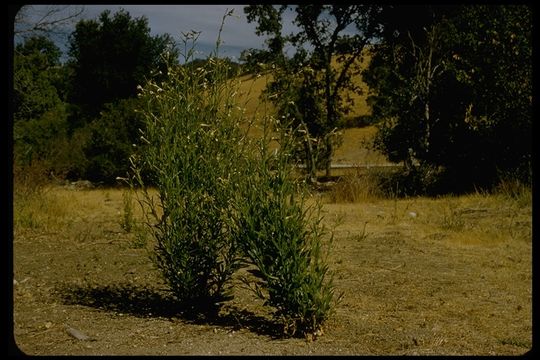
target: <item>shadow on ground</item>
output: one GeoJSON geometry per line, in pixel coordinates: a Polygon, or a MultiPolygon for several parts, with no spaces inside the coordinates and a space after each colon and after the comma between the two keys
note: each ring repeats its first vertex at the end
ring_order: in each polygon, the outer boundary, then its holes
{"type": "Polygon", "coordinates": [[[105,311],[117,312],[138,317],[155,317],[178,318],[191,324],[220,326],[237,330],[246,328],[257,334],[277,338],[283,338],[282,326],[267,318],[255,314],[247,310],[240,310],[234,306],[224,306],[222,311],[218,314],[214,315],[195,313],[191,310],[187,310],[171,295],[165,291],[127,284],[107,285],[94,285],[90,284],[84,285],[64,284],[56,288],[56,293],[65,305],[81,305],[95,308],[105,311]]]}

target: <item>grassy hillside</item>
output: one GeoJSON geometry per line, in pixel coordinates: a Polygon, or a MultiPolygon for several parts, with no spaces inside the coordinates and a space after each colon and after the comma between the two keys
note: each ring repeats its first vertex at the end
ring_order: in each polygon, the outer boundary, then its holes
{"type": "MultiPolygon", "coordinates": [[[[385,164],[387,161],[384,155],[369,148],[369,144],[377,130],[374,126],[361,127],[363,128],[354,127],[342,129],[342,145],[336,149],[333,163],[338,164],[385,164]]],[[[271,113],[275,110],[273,105],[269,102],[264,102],[260,97],[261,93],[272,79],[271,74],[259,75],[250,75],[241,76],[238,80],[240,83],[240,90],[239,99],[241,106],[245,108],[246,114],[250,117],[256,117],[266,113],[271,113]]],[[[360,116],[369,115],[371,111],[366,101],[368,92],[368,88],[359,76],[354,79],[363,91],[362,94],[353,93],[354,105],[351,112],[347,115],[346,119],[353,119],[360,116]]],[[[261,134],[260,129],[254,128],[251,134],[257,136],[261,134]]],[[[364,57],[364,63],[370,60],[368,57],[364,57]]]]}

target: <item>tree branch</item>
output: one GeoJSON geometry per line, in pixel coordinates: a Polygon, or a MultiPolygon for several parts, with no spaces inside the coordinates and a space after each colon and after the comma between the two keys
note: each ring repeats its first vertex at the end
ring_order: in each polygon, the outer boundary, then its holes
{"type": "Polygon", "coordinates": [[[44,14],[40,14],[30,6],[26,6],[20,9],[15,18],[14,34],[15,36],[43,32],[54,32],[54,28],[58,26],[76,20],[84,11],[84,7],[74,10],[76,11],[56,18],[55,17],[68,9],[71,5],[60,7],[52,6],[46,10],[44,14]],[[32,20],[32,15],[34,14],[40,17],[36,20],[32,20]]]}

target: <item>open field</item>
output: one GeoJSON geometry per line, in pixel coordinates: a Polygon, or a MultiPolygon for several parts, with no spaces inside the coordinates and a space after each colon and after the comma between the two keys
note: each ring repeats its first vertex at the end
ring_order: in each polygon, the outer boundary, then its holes
{"type": "Polygon", "coordinates": [[[20,350],[31,355],[120,354],[124,355],[237,354],[331,354],[378,355],[399,354],[519,355],[527,352],[532,346],[532,204],[497,195],[472,194],[467,196],[434,198],[377,199],[351,204],[330,203],[323,199],[326,224],[335,227],[335,237],[329,262],[335,276],[336,292],[345,294],[324,329],[324,335],[313,341],[282,338],[259,300],[244,288],[237,287],[235,298],[224,307],[219,318],[211,320],[195,319],[183,314],[168,296],[144,246],[144,233],[135,227],[131,232],[124,231],[125,216],[122,189],[73,190],[54,185],[42,197],[15,202],[14,251],[14,339],[20,350]],[[77,340],[72,329],[82,332],[89,339],[77,340]]]}

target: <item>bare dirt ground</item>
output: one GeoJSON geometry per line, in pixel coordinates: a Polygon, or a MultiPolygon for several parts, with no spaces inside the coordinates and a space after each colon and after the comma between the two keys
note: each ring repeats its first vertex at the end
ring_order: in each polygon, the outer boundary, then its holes
{"type": "Polygon", "coordinates": [[[335,274],[335,288],[344,295],[324,329],[324,335],[314,340],[281,337],[279,325],[274,324],[258,298],[238,285],[234,299],[225,305],[218,318],[209,320],[194,318],[182,313],[168,295],[142,244],[140,231],[127,232],[121,227],[123,212],[122,189],[75,190],[54,187],[29,211],[16,211],[13,244],[13,334],[15,343],[22,352],[32,355],[146,355],[219,354],[300,355],[306,354],[393,355],[431,354],[470,355],[517,355],[526,353],[532,346],[532,211],[530,203],[525,205],[495,196],[475,195],[434,199],[420,198],[375,201],[352,204],[324,204],[325,218],[329,226],[337,225],[329,263],[335,274]]]}

